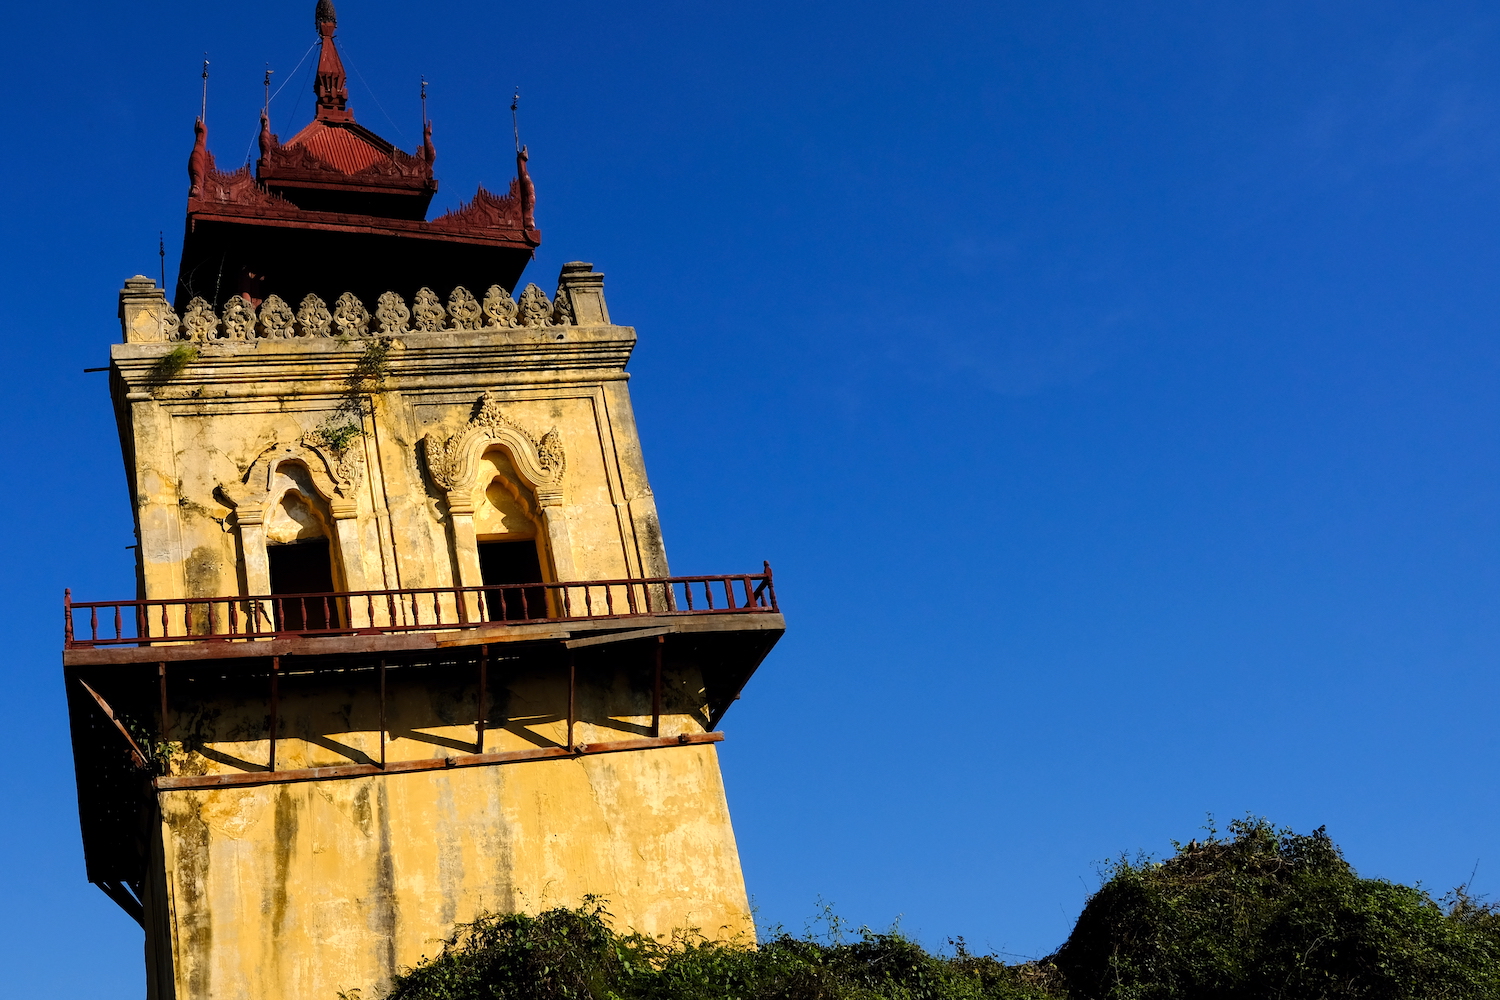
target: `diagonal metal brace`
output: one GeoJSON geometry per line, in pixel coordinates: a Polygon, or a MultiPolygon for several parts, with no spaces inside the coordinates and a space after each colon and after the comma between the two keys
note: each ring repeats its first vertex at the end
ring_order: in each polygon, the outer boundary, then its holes
{"type": "Polygon", "coordinates": [[[137,743],[119,719],[109,704],[85,681],[79,678],[78,682],[92,698],[129,744],[134,762],[136,766],[143,769],[147,768],[147,758],[137,743]]]}

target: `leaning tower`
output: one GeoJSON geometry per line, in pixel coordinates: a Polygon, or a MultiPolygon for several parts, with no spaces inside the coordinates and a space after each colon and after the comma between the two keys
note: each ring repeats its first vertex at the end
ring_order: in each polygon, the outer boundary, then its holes
{"type": "Polygon", "coordinates": [[[713,577],[671,577],[625,380],[636,331],[611,322],[600,275],[587,263],[564,264],[553,295],[520,279],[540,239],[524,148],[506,195],[480,190],[458,210],[427,219],[436,186],[431,128],[410,155],[359,124],[349,106],[331,2],[320,0],[315,19],[321,42],[314,120],[284,142],[263,121],[255,170],[219,171],[197,122],[181,268],[171,294],[143,276],[127,280],[119,301],[123,340],[111,349],[110,381],[138,538],[134,599],[66,601],[64,662],[88,877],[144,927],[149,998],[303,1000],[360,987],[367,997],[461,923],[487,911],[534,910],[604,895],[619,925],[657,935],[688,926],[717,937],[750,936],[752,924],[715,750],[718,722],[783,631],[769,570],[713,577]]]}

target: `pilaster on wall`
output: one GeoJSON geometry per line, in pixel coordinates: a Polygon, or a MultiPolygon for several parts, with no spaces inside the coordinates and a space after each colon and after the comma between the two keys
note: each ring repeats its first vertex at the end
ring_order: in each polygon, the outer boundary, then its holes
{"type": "Polygon", "coordinates": [[[591,263],[575,261],[563,264],[559,277],[559,288],[566,291],[572,306],[575,323],[579,325],[608,325],[610,320],[603,292],[604,275],[593,271],[591,263]]]}
{"type": "Polygon", "coordinates": [[[142,275],[136,275],[125,282],[120,294],[119,317],[122,324],[123,340],[128,343],[157,342],[169,339],[162,333],[170,308],[163,289],[158,286],[155,281],[142,275]]]}

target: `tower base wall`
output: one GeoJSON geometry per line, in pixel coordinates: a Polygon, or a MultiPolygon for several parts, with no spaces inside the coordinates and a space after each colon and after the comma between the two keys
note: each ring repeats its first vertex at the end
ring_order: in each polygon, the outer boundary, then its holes
{"type": "Polygon", "coordinates": [[[168,912],[147,914],[147,925],[163,927],[170,942],[172,981],[153,983],[151,1000],[306,1000],[357,988],[373,998],[399,970],[436,954],[456,926],[486,912],[528,912],[579,904],[587,893],[605,897],[616,928],[660,935],[695,927],[708,937],[753,939],[753,926],[714,746],[689,745],[650,751],[416,773],[160,793],[159,875],[166,891],[147,895],[168,912]]]}

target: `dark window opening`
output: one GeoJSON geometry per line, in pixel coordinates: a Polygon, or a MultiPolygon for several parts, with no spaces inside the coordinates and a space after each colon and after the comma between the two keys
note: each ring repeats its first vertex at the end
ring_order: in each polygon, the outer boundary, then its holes
{"type": "MultiPolygon", "coordinates": [[[[334,590],[329,543],[326,537],[288,544],[267,546],[272,595],[330,594],[334,590]]],[[[333,598],[284,599],[274,602],[278,631],[326,630],[338,616],[333,598]]]]}
{"type": "MultiPolygon", "coordinates": [[[[481,575],[484,586],[539,583],[543,581],[537,548],[534,540],[482,542],[478,544],[481,575]]],[[[529,587],[522,589],[509,589],[486,592],[487,619],[493,621],[508,621],[544,618],[548,615],[544,587],[529,587]]]]}

